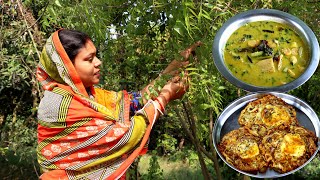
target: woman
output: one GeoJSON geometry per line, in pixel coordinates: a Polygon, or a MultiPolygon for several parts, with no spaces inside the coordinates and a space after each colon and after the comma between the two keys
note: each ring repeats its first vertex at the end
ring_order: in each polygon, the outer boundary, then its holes
{"type": "MultiPolygon", "coordinates": [[[[53,33],[46,43],[41,56],[37,71],[37,77],[45,91],[38,108],[38,160],[43,172],[40,179],[118,179],[123,175],[137,156],[145,152],[145,147],[152,127],[156,120],[164,111],[165,106],[171,101],[182,97],[186,90],[185,81],[177,79],[169,82],[163,87],[158,96],[150,100],[143,99],[144,104],[143,108],[137,111],[134,116],[129,117],[130,101],[133,101],[132,96],[125,91],[117,92],[102,90],[92,86],[99,83],[101,61],[96,56],[96,49],[90,38],[84,33],[72,30],[61,29],[53,33]]],[[[178,68],[187,64],[175,61],[165,69],[164,73],[175,74],[178,68]]],[[[142,90],[142,94],[148,93],[148,86],[142,90]]]]}

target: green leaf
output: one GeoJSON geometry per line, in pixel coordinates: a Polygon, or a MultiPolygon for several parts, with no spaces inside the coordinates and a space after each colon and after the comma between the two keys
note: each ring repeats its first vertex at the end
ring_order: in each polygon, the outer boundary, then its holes
{"type": "Polygon", "coordinates": [[[194,16],[198,16],[197,15],[193,9],[189,8],[188,9],[194,16]]]}
{"type": "Polygon", "coordinates": [[[59,1],[60,0],[55,0],[55,4],[59,7],[63,7],[62,6],[59,1]]]}
{"type": "Polygon", "coordinates": [[[191,68],[186,68],[186,70],[191,71],[199,71],[199,69],[198,68],[194,68],[190,67],[191,68]]]}
{"type": "Polygon", "coordinates": [[[205,110],[212,107],[210,106],[212,105],[207,104],[203,103],[205,104],[201,104],[200,107],[204,110],[205,110]]]}
{"type": "Polygon", "coordinates": [[[96,22],[96,21],[94,17],[92,16],[91,18],[94,25],[96,22]]]}
{"type": "Polygon", "coordinates": [[[199,76],[201,74],[194,72],[188,73],[189,77],[190,76],[196,75],[199,76]]]}
{"type": "Polygon", "coordinates": [[[209,3],[204,3],[204,6],[210,9],[213,9],[214,8],[213,4],[209,3]]]}
{"type": "Polygon", "coordinates": [[[174,30],[175,31],[180,35],[182,36],[183,34],[181,31],[180,27],[175,27],[173,28],[174,30]]]}
{"type": "Polygon", "coordinates": [[[204,10],[203,11],[202,15],[201,13],[202,17],[203,17],[211,21],[212,21],[212,19],[209,14],[209,13],[204,10]]]}

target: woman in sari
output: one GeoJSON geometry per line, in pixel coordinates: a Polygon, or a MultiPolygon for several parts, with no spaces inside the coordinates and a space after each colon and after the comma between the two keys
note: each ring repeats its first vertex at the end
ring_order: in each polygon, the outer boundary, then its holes
{"type": "MultiPolygon", "coordinates": [[[[38,112],[38,144],[37,151],[39,164],[43,173],[39,179],[118,179],[123,176],[137,156],[146,152],[146,147],[150,132],[155,122],[164,111],[165,106],[171,101],[182,97],[186,90],[185,79],[174,78],[163,87],[158,96],[149,100],[143,99],[143,108],[137,109],[139,105],[136,98],[145,93],[149,94],[148,86],[139,93],[130,94],[125,91],[116,92],[100,89],[92,86],[99,83],[101,61],[96,56],[96,49],[90,38],[82,32],[71,30],[62,29],[53,33],[48,39],[43,49],[37,71],[37,77],[44,90],[44,95],[39,105],[38,112]],[[134,115],[130,117],[130,108],[134,115]]],[[[165,69],[164,73],[175,74],[178,68],[183,67],[187,62],[174,61],[165,69]]],[[[186,51],[188,57],[190,52],[186,51]]]]}

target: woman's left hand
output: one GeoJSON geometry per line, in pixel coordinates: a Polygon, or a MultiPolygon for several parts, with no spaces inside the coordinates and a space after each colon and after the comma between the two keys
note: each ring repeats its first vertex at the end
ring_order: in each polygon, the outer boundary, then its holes
{"type": "Polygon", "coordinates": [[[185,94],[189,87],[188,82],[188,77],[186,73],[185,76],[181,77],[180,76],[176,76],[169,81],[161,90],[159,96],[165,98],[166,104],[170,102],[171,101],[182,98],[184,94],[185,94]]]}
{"type": "Polygon", "coordinates": [[[180,73],[189,63],[189,61],[183,61],[173,60],[161,73],[162,75],[166,74],[164,75],[169,75],[174,76],[180,73]]]}

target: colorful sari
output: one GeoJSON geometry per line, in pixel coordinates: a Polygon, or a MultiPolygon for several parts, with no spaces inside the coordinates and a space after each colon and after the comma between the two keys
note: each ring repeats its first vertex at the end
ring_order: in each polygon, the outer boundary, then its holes
{"type": "Polygon", "coordinates": [[[143,109],[140,114],[129,118],[130,100],[128,93],[125,91],[118,92],[108,91],[91,87],[88,94],[66,53],[59,39],[58,30],[48,39],[42,52],[41,58],[37,70],[37,78],[45,91],[38,108],[38,145],[37,149],[38,157],[38,161],[43,172],[40,179],[117,179],[121,177],[130,166],[136,157],[140,154],[145,152],[145,148],[154,120],[150,123],[143,109]]]}

